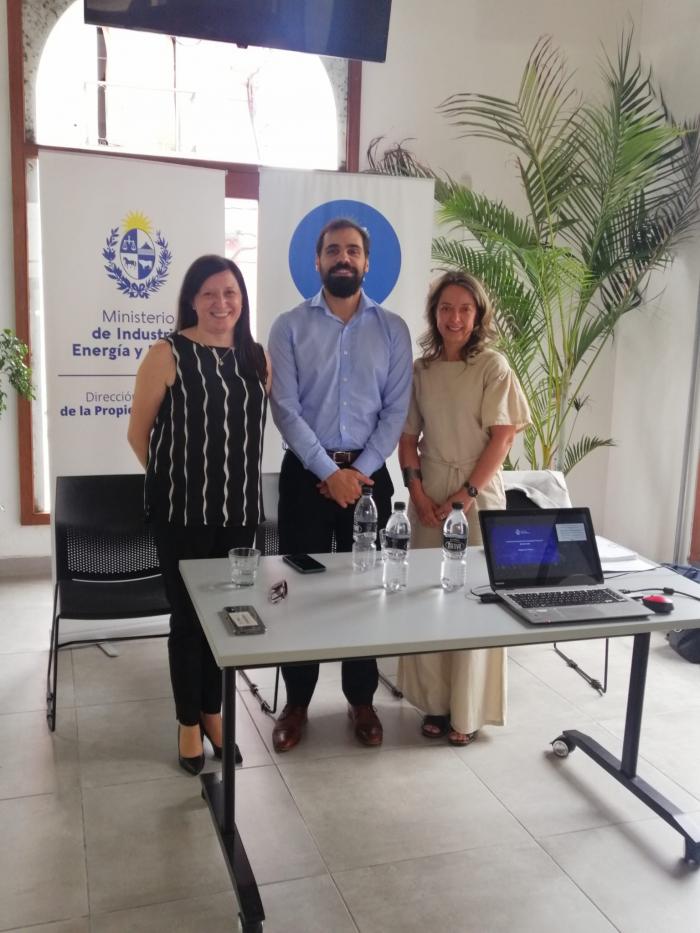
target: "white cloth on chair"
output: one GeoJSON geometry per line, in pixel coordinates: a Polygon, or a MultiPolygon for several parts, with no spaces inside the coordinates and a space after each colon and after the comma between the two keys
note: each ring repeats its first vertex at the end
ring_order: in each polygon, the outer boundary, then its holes
{"type": "Polygon", "coordinates": [[[540,508],[552,508],[571,507],[571,502],[563,473],[559,471],[547,470],[515,471],[503,470],[502,475],[505,491],[517,489],[521,491],[536,505],[540,508]]]}

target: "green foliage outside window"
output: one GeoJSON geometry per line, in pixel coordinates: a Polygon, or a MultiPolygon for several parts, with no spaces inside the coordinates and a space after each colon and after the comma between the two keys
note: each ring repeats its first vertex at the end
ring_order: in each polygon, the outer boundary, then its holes
{"type": "Polygon", "coordinates": [[[26,361],[28,357],[28,348],[10,329],[0,330],[0,416],[7,408],[7,382],[21,396],[26,399],[31,399],[35,397],[31,377],[31,369],[26,361]]]}

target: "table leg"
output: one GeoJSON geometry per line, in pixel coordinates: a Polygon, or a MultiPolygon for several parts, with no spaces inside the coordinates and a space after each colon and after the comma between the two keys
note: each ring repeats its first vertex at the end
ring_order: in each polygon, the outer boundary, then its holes
{"type": "Polygon", "coordinates": [[[618,759],[591,737],[576,730],[566,730],[552,743],[556,754],[564,757],[575,748],[579,748],[685,838],[685,861],[700,863],[700,828],[678,807],[636,774],[650,641],[650,633],[642,633],[634,636],[633,652],[631,665],[622,758],[618,759]]]}
{"type": "Polygon", "coordinates": [[[232,668],[225,668],[223,672],[223,747],[221,776],[217,773],[209,773],[201,776],[202,795],[208,805],[239,906],[239,912],[243,933],[262,933],[265,916],[255,878],[239,833],[235,824],[235,747],[236,671],[232,668]]]}

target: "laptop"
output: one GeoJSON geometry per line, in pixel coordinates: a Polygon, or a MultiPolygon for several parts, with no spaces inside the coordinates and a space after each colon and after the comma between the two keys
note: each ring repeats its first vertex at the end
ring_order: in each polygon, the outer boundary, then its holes
{"type": "Polygon", "coordinates": [[[479,518],[490,583],[493,589],[510,609],[532,625],[586,621],[598,621],[648,617],[649,613],[643,605],[605,584],[589,508],[557,508],[528,510],[479,510],[479,518]]]}

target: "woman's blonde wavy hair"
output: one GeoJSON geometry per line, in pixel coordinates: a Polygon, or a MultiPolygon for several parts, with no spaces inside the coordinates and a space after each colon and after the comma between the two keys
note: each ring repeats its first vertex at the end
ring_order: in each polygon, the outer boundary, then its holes
{"type": "Polygon", "coordinates": [[[437,326],[437,310],[442,292],[450,285],[457,285],[468,291],[474,299],[478,311],[473,331],[468,341],[460,350],[460,356],[465,362],[479,353],[496,338],[497,334],[493,321],[494,313],[492,304],[482,283],[471,274],[461,271],[451,271],[444,274],[432,285],[428,295],[426,307],[426,318],[429,328],[419,339],[418,343],[422,351],[422,360],[425,365],[440,359],[443,349],[443,341],[437,326]]]}

